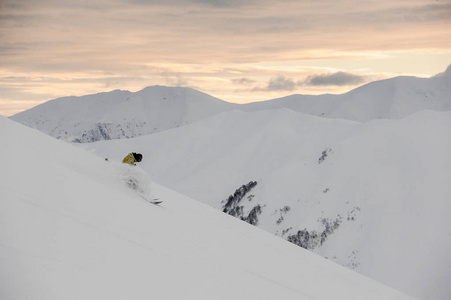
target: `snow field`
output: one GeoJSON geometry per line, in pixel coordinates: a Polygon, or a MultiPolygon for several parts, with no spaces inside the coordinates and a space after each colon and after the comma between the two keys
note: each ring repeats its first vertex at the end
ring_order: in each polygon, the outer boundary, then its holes
{"type": "Polygon", "coordinates": [[[321,233],[324,229],[323,221],[339,221],[339,227],[329,235],[324,243],[311,250],[321,255],[374,279],[423,299],[446,299],[451,293],[445,281],[451,277],[449,254],[451,247],[449,231],[451,222],[446,216],[451,210],[450,203],[451,161],[447,154],[451,148],[451,112],[422,111],[400,120],[376,120],[365,123],[320,118],[284,109],[246,113],[239,111],[228,112],[179,128],[128,140],[103,141],[79,146],[117,161],[130,149],[143,153],[144,159],[140,165],[157,182],[221,210],[225,199],[242,185],[257,180],[257,185],[250,193],[255,197],[241,201],[245,215],[257,205],[263,207],[256,226],[286,239],[300,230],[321,233]],[[285,207],[290,207],[288,212],[282,212],[285,207]]]}
{"type": "Polygon", "coordinates": [[[105,161],[101,158],[0,117],[0,138],[4,143],[0,149],[2,157],[21,157],[1,161],[0,258],[0,299],[150,299],[273,299],[407,299],[411,298],[372,280],[364,277],[207,206],[172,191],[144,178],[137,167],[137,181],[148,181],[148,194],[165,200],[161,207],[149,204],[124,184],[123,177],[130,167],[105,161]]]}

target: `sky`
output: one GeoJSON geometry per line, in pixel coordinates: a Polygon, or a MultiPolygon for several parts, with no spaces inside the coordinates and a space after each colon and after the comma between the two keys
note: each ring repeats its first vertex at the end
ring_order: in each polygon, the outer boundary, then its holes
{"type": "Polygon", "coordinates": [[[55,98],[65,96],[77,96],[120,89],[134,92],[155,85],[191,87],[229,102],[242,103],[266,100],[293,94],[343,93],[371,81],[403,75],[429,77],[444,71],[451,63],[451,0],[276,0],[31,0],[0,0],[0,115],[9,116],[55,98]]]}

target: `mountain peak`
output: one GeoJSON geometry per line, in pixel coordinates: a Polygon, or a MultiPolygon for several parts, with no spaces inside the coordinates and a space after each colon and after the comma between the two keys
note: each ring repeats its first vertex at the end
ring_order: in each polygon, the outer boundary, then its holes
{"type": "Polygon", "coordinates": [[[178,90],[185,89],[189,89],[191,88],[183,87],[178,87],[168,86],[158,85],[154,85],[152,86],[148,86],[138,91],[138,93],[141,92],[145,92],[159,90],[178,90]]]}
{"type": "Polygon", "coordinates": [[[451,63],[443,73],[440,73],[434,76],[435,77],[451,77],[451,63]]]}
{"type": "Polygon", "coordinates": [[[190,88],[180,87],[151,86],[134,93],[120,90],[77,97],[69,97],[59,98],[45,103],[11,117],[12,119],[28,126],[40,130],[57,138],[73,142],[91,142],[101,140],[128,138],[149,134],[176,127],[182,126],[213,115],[236,108],[235,104],[228,103],[190,88]]]}

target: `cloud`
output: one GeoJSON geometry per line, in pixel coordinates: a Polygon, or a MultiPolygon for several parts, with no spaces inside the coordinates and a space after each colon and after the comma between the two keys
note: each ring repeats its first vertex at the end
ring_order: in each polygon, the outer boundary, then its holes
{"type": "Polygon", "coordinates": [[[238,79],[232,79],[231,81],[236,84],[245,85],[246,85],[250,84],[255,83],[255,80],[254,80],[247,78],[240,78],[238,79]]]}
{"type": "Polygon", "coordinates": [[[295,89],[296,85],[295,81],[292,79],[284,77],[285,76],[278,75],[270,80],[268,84],[267,90],[272,91],[290,91],[295,89]]]}
{"type": "Polygon", "coordinates": [[[241,7],[247,5],[258,2],[255,0],[189,0],[189,2],[204,4],[215,7],[241,7]]]}
{"type": "Polygon", "coordinates": [[[212,7],[219,8],[232,8],[241,7],[258,4],[260,5],[267,1],[257,0],[168,0],[164,1],[158,0],[122,0],[125,2],[130,2],[143,5],[179,5],[199,4],[212,7]]]}
{"type": "MultiPolygon", "coordinates": [[[[292,91],[300,87],[313,86],[354,86],[367,81],[367,77],[346,72],[341,71],[333,73],[327,74],[313,75],[309,76],[305,79],[296,81],[295,79],[289,78],[282,75],[278,75],[270,79],[265,87],[258,86],[253,89],[253,91],[292,91]]],[[[244,82],[247,82],[247,79],[243,78],[244,82]]],[[[240,83],[238,80],[233,82],[240,83]]]]}
{"type": "Polygon", "coordinates": [[[189,86],[189,83],[187,79],[181,74],[176,72],[172,72],[168,70],[161,72],[160,77],[164,80],[166,85],[173,86],[189,86]]]}
{"type": "Polygon", "coordinates": [[[314,75],[307,77],[308,78],[299,84],[303,85],[314,86],[337,86],[356,85],[365,81],[365,76],[356,75],[351,73],[345,72],[340,71],[335,73],[328,74],[314,75]]]}
{"type": "Polygon", "coordinates": [[[286,78],[285,76],[281,75],[277,75],[277,76],[270,79],[266,87],[256,87],[252,90],[255,91],[292,91],[296,89],[297,84],[294,80],[290,78],[286,78]]]}

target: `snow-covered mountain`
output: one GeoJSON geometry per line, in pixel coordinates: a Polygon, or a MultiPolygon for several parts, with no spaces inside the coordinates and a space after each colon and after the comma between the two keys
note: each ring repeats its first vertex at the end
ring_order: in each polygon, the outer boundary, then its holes
{"type": "Polygon", "coordinates": [[[302,95],[295,95],[263,102],[253,103],[245,105],[243,109],[253,111],[265,109],[286,108],[309,114],[323,117],[343,119],[365,122],[375,119],[399,119],[419,111],[426,110],[447,111],[451,110],[451,73],[442,76],[430,78],[399,77],[373,82],[360,87],[342,95],[332,95],[328,94],[316,96],[302,95]]]}
{"type": "Polygon", "coordinates": [[[79,97],[67,97],[55,99],[13,116],[12,119],[30,127],[37,129],[56,138],[72,142],[91,142],[95,141],[135,137],[185,125],[203,118],[232,109],[236,106],[190,88],[173,88],[158,86],[152,86],[135,93],[120,90],[79,97]]]}
{"type": "Polygon", "coordinates": [[[57,99],[12,117],[15,120],[67,141],[84,142],[117,139],[77,145],[118,163],[129,152],[140,152],[145,156],[140,165],[155,181],[191,198],[196,199],[347,267],[421,299],[449,299],[451,292],[448,282],[451,275],[451,222],[448,216],[451,212],[450,194],[451,160],[448,156],[451,151],[451,78],[448,71],[439,76],[427,79],[400,77],[371,83],[342,95],[304,96],[300,95],[245,105],[230,104],[190,89],[154,87],[135,93],[120,91],[82,97],[57,99]]]}
{"type": "Polygon", "coordinates": [[[94,299],[209,299],[379,299],[414,299],[397,291],[347,269],[191,199],[151,182],[139,168],[106,161],[98,157],[0,116],[0,153],[3,158],[0,162],[0,299],[46,299],[94,299]],[[146,192],[146,197],[160,197],[164,202],[159,207],[148,203],[125,183],[131,179],[146,192]]]}
{"type": "Polygon", "coordinates": [[[286,108],[308,114],[324,117],[353,120],[363,122],[375,119],[389,119],[400,118],[425,109],[441,111],[451,110],[451,75],[445,72],[443,76],[431,78],[399,77],[375,82],[368,84],[342,95],[321,95],[317,96],[295,95],[283,98],[243,105],[229,103],[189,88],[175,88],[156,86],[134,93],[126,91],[116,91],[80,97],[67,97],[53,100],[13,116],[12,119],[30,127],[35,128],[57,138],[72,142],[86,142],[135,137],[185,125],[219,113],[233,110],[254,111],[272,109],[286,108]]]}
{"type": "Polygon", "coordinates": [[[451,277],[451,200],[451,158],[451,112],[421,111],[403,119],[391,120],[376,120],[364,123],[312,116],[286,109],[253,112],[231,111],[179,128],[128,140],[103,141],[79,145],[113,161],[119,161],[130,151],[142,152],[144,159],[140,164],[156,182],[217,208],[372,278],[422,299],[449,299],[451,292],[448,282],[451,277]]]}

